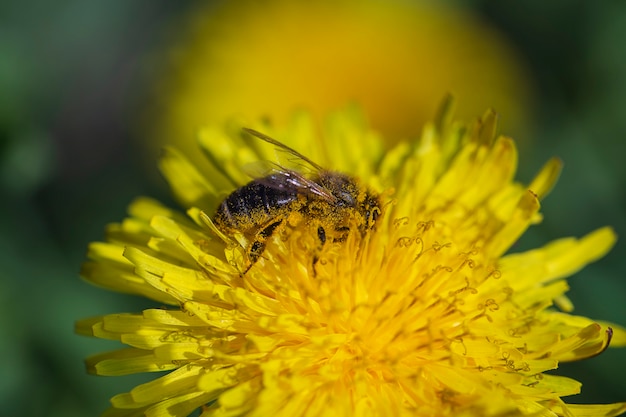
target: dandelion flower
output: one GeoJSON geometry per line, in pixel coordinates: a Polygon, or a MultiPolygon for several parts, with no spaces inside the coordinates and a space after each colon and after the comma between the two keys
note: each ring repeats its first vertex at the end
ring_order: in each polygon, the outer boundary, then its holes
{"type": "Polygon", "coordinates": [[[515,183],[516,149],[512,139],[495,136],[495,114],[490,112],[469,127],[451,122],[446,110],[436,123],[427,125],[420,140],[384,151],[380,138],[348,110],[332,117],[316,143],[312,120],[303,114],[284,130],[260,124],[251,127],[273,136],[327,168],[352,174],[384,200],[383,210],[373,229],[364,234],[351,226],[344,239],[319,246],[319,238],[308,221],[293,222],[280,233],[269,235],[263,255],[246,270],[246,236],[218,231],[211,219],[221,199],[250,180],[241,168],[256,160],[273,160],[272,152],[242,133],[239,127],[201,131],[200,144],[212,164],[202,174],[179,153],[166,149],[160,167],[186,212],[174,211],[149,198],[139,198],[130,207],[130,218],[108,227],[106,243],[92,243],[81,275],[92,283],[115,290],[149,297],[161,306],[135,314],[113,314],[77,322],[78,333],[118,341],[129,347],[87,359],[88,371],[101,376],[160,371],[160,377],[113,398],[107,416],[186,416],[199,409],[200,416],[491,416],[499,415],[568,416],[615,416],[626,411],[626,403],[603,405],[574,405],[562,399],[580,391],[580,382],[551,372],[561,363],[599,355],[609,345],[624,345],[625,330],[570,313],[566,277],[605,254],[616,240],[611,228],[601,228],[579,239],[565,238],[523,253],[506,253],[529,226],[540,221],[539,200],[547,194],[560,172],[559,160],[550,160],[529,185],[515,183]]]}

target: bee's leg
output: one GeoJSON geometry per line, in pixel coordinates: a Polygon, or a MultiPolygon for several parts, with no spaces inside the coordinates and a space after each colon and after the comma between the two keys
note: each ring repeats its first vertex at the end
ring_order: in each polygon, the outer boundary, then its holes
{"type": "Polygon", "coordinates": [[[275,230],[282,222],[281,220],[269,224],[259,231],[255,237],[254,242],[250,246],[248,254],[250,264],[246,270],[246,273],[250,268],[261,256],[265,249],[265,241],[272,235],[275,230]]]}
{"type": "MultiPolygon", "coordinates": [[[[319,250],[316,252],[321,252],[321,250],[326,241],[326,233],[325,229],[321,226],[318,226],[317,231],[318,238],[320,242],[319,250]]],[[[315,253],[313,257],[313,261],[312,263],[314,275],[316,275],[316,270],[315,270],[317,263],[319,259],[318,253],[315,253]]]]}
{"type": "Polygon", "coordinates": [[[326,234],[325,229],[321,226],[319,226],[317,230],[318,237],[321,243],[321,246],[323,246],[326,240],[326,234]]]}
{"type": "Polygon", "coordinates": [[[248,255],[250,262],[250,266],[255,263],[256,263],[262,254],[265,248],[265,244],[264,241],[259,240],[255,240],[251,245],[249,250],[248,255]]]}

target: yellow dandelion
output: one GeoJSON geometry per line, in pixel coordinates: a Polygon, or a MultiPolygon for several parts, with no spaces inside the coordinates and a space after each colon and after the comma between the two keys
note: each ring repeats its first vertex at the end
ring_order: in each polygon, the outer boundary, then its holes
{"type": "Polygon", "coordinates": [[[446,7],[442,2],[427,4],[423,2],[360,0],[318,0],[314,1],[284,0],[241,0],[234,2],[212,2],[208,8],[203,2],[176,28],[176,38],[163,54],[162,67],[168,69],[155,75],[155,95],[145,119],[148,133],[145,137],[156,154],[164,144],[175,144],[197,164],[195,135],[198,128],[209,123],[218,123],[235,114],[250,120],[268,118],[278,125],[285,125],[294,106],[306,109],[314,120],[320,121],[329,111],[357,101],[373,125],[382,132],[387,143],[416,136],[435,111],[437,101],[449,92],[459,99],[456,114],[463,120],[472,120],[490,105],[506,115],[507,131],[518,132],[529,125],[533,88],[524,63],[514,48],[501,33],[467,9],[446,7]]]}
{"type": "Polygon", "coordinates": [[[605,254],[616,240],[611,228],[601,228],[579,239],[566,237],[529,252],[505,254],[527,227],[540,221],[539,200],[548,193],[560,171],[560,161],[551,159],[528,186],[514,181],[517,148],[511,139],[495,136],[495,115],[491,111],[470,127],[450,122],[447,110],[415,143],[402,143],[384,152],[380,138],[350,111],[332,117],[317,142],[310,117],[301,115],[284,131],[260,124],[251,127],[279,139],[326,168],[353,174],[360,186],[380,196],[381,212],[371,229],[360,227],[358,213],[346,220],[343,238],[321,242],[314,216],[288,217],[282,229],[266,234],[262,255],[250,263],[251,236],[244,233],[224,233],[213,220],[217,206],[228,193],[250,181],[241,168],[255,161],[273,159],[271,147],[251,138],[235,126],[224,130],[206,129],[200,133],[201,146],[212,163],[209,171],[201,173],[177,151],[166,149],[160,166],[186,212],[172,210],[151,199],[140,198],[130,206],[130,218],[108,227],[106,243],[92,243],[82,274],[90,283],[154,299],[162,306],[135,314],[113,314],[77,322],[79,334],[117,340],[129,347],[87,359],[88,371],[101,376],[168,371],[154,380],[112,398],[109,416],[186,416],[199,409],[200,416],[445,416],[452,415],[615,416],[626,411],[626,403],[603,405],[567,404],[562,398],[580,392],[580,382],[550,372],[562,362],[582,359],[599,354],[609,345],[625,345],[625,330],[570,313],[566,277],[605,254]]]}

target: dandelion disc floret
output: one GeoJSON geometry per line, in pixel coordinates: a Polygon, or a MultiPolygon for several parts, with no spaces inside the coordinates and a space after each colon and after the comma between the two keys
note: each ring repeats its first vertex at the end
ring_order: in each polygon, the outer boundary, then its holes
{"type": "Polygon", "coordinates": [[[170,371],[158,378],[112,398],[111,415],[186,416],[199,409],[202,416],[426,416],[469,415],[616,416],[626,411],[626,404],[570,405],[561,398],[580,392],[580,382],[551,373],[561,362],[588,358],[625,341],[625,330],[571,314],[565,278],[606,253],[616,240],[610,228],[597,230],[580,239],[565,238],[524,253],[506,254],[511,246],[529,226],[540,221],[539,200],[548,193],[560,172],[559,160],[550,160],[529,185],[515,183],[516,149],[512,139],[496,136],[495,114],[490,112],[470,126],[451,123],[448,110],[426,128],[420,140],[384,151],[381,141],[353,112],[345,111],[331,118],[319,139],[306,115],[298,116],[284,131],[263,125],[251,126],[279,139],[329,170],[348,173],[382,200],[381,212],[371,228],[358,227],[359,216],[347,217],[339,239],[320,239],[319,224],[305,216],[290,217],[281,228],[265,235],[263,253],[249,265],[250,237],[236,231],[224,232],[212,221],[217,206],[228,194],[250,181],[242,167],[255,161],[275,159],[272,149],[251,141],[238,127],[202,130],[199,140],[211,163],[199,170],[174,150],[166,150],[160,166],[185,212],[174,211],[151,199],[139,198],[130,207],[130,218],[108,228],[106,242],[92,243],[81,275],[90,282],[108,288],[151,298],[162,306],[135,314],[115,314],[77,322],[78,333],[120,341],[129,347],[87,359],[88,371],[102,375],[170,371]]]}

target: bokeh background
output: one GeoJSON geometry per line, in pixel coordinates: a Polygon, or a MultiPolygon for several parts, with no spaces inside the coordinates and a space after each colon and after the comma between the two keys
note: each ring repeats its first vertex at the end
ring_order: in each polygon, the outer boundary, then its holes
{"type": "MultiPolygon", "coordinates": [[[[225,117],[221,112],[240,111],[246,116],[264,115],[263,110],[280,123],[285,117],[290,99],[320,115],[351,95],[365,102],[371,124],[395,140],[416,134],[447,90],[456,94],[460,117],[468,120],[492,105],[501,113],[502,131],[515,137],[520,147],[519,179],[527,182],[550,156],[562,157],[566,165],[557,187],[543,203],[544,223],[532,228],[515,249],[531,248],[563,236],[581,236],[603,225],[612,225],[622,238],[606,258],[575,275],[569,282],[576,313],[626,325],[626,111],[626,2],[589,2],[580,0],[524,1],[481,0],[446,2],[446,9],[405,22],[408,32],[396,36],[430,55],[414,61],[385,46],[373,58],[338,56],[335,71],[317,72],[319,85],[307,86],[292,73],[288,87],[283,82],[291,61],[281,62],[280,55],[312,50],[317,41],[322,51],[332,50],[344,37],[327,29],[328,21],[311,13],[301,29],[307,33],[321,27],[327,37],[310,36],[306,48],[298,48],[300,37],[269,36],[268,45],[287,45],[286,50],[266,51],[261,34],[274,28],[272,17],[254,21],[273,1],[258,2],[260,9],[232,5],[227,13],[211,2],[153,0],[128,2],[61,0],[54,2],[32,0],[0,2],[0,331],[0,416],[83,416],[100,414],[107,406],[109,397],[152,377],[148,375],[114,378],[86,376],[82,360],[88,355],[117,347],[113,343],[74,336],[72,323],[80,317],[150,308],[148,301],[99,290],[81,281],[78,273],[88,242],[103,238],[105,224],[123,219],[126,205],[137,195],[150,195],[172,204],[165,185],[159,178],[153,158],[161,144],[171,141],[184,148],[193,141],[193,124],[225,117]],[[264,89],[233,88],[232,74],[257,74],[264,89]],[[315,94],[327,79],[335,93],[348,83],[354,90],[322,98],[315,94]],[[236,51],[250,57],[249,63],[230,59],[228,51],[236,51]],[[388,70],[390,84],[363,76],[374,72],[383,78],[388,70]],[[312,99],[308,103],[297,96],[280,95],[289,89],[312,99]],[[382,64],[373,69],[370,61],[351,63],[353,59],[373,59],[382,64]],[[264,85],[273,73],[276,77],[273,91],[264,85]],[[185,110],[185,106],[207,109],[206,113],[185,110]],[[206,47],[198,38],[203,36],[212,39],[206,47]],[[333,73],[342,73],[344,78],[331,81],[333,73]]],[[[583,393],[572,402],[602,403],[626,400],[626,349],[614,349],[585,362],[562,365],[558,372],[583,381],[583,393]]],[[[369,27],[375,40],[396,30],[392,13],[387,27],[369,27]]],[[[335,14],[335,26],[343,27],[344,14],[335,14]]],[[[349,36],[366,32],[357,25],[349,36]]],[[[403,7],[418,3],[404,0],[403,7]]]]}

